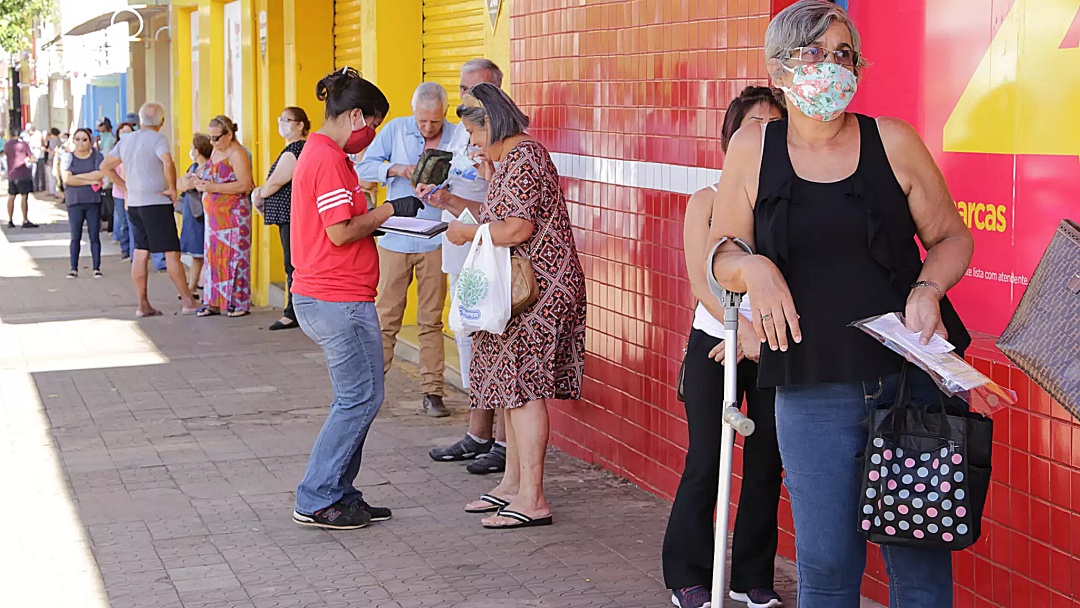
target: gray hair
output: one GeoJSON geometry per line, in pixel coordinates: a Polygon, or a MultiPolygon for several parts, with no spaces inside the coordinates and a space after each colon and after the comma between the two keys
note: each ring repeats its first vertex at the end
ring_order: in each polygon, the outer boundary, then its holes
{"type": "Polygon", "coordinates": [[[487,126],[489,134],[488,144],[493,144],[525,132],[529,125],[529,119],[508,95],[501,88],[489,83],[481,83],[471,88],[465,97],[471,97],[480,102],[481,107],[474,107],[466,100],[457,110],[458,117],[480,126],[487,126]]]}
{"type": "Polygon", "coordinates": [[[139,117],[140,125],[146,127],[159,127],[164,124],[165,116],[165,110],[164,105],[156,101],[150,101],[143,104],[140,108],[138,113],[139,117]]]}
{"type": "Polygon", "coordinates": [[[433,108],[437,106],[444,114],[449,106],[448,96],[446,90],[441,84],[434,82],[424,82],[419,85],[415,91],[412,99],[411,106],[414,112],[421,107],[433,108]]]}
{"type": "Polygon", "coordinates": [[[462,74],[472,73],[480,71],[488,71],[491,75],[493,83],[501,88],[503,80],[503,73],[496,63],[489,59],[483,58],[477,58],[469,61],[464,64],[461,70],[462,74]]]}
{"type": "Polygon", "coordinates": [[[843,23],[850,32],[853,50],[861,54],[861,36],[846,11],[835,3],[818,0],[800,0],[779,13],[770,23],[765,34],[765,53],[767,59],[787,59],[789,54],[796,48],[811,45],[825,34],[829,27],[835,22],[843,23]]]}

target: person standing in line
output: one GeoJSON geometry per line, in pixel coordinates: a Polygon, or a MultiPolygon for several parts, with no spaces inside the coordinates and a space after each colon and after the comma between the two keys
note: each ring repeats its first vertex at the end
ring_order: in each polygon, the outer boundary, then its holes
{"type": "Polygon", "coordinates": [[[78,266],[81,249],[83,225],[87,224],[93,267],[93,275],[95,279],[102,277],[101,266],[100,218],[102,182],[105,176],[100,167],[103,160],[102,154],[93,147],[93,135],[89,129],[84,128],[76,131],[73,137],[74,151],[63,159],[61,168],[63,181],[67,186],[65,198],[69,219],[70,237],[70,270],[66,278],[75,280],[78,276],[78,266]]]}
{"type": "MultiPolygon", "coordinates": [[[[388,373],[394,358],[394,351],[407,303],[407,295],[415,273],[417,286],[421,381],[423,413],[433,417],[443,417],[451,415],[444,403],[445,379],[445,350],[443,334],[443,313],[446,297],[446,277],[442,270],[441,240],[390,234],[379,238],[381,275],[377,305],[383,336],[384,372],[388,373]]],[[[387,197],[393,199],[413,196],[415,192],[410,180],[423,151],[427,149],[446,150],[458,126],[446,121],[448,101],[445,89],[436,82],[424,82],[417,87],[412,100],[413,116],[394,119],[382,128],[356,168],[360,180],[375,181],[387,185],[387,197]]],[[[442,211],[432,206],[421,212],[417,217],[439,221],[442,211]]]]}
{"type": "MultiPolygon", "coordinates": [[[[467,513],[493,513],[482,521],[484,528],[505,529],[552,524],[551,510],[544,494],[544,462],[549,436],[548,401],[580,399],[584,368],[587,303],[585,277],[575,244],[568,208],[560,186],[558,171],[544,146],[526,133],[530,120],[503,90],[486,82],[470,88],[457,112],[473,143],[491,160],[500,163],[491,181],[478,221],[489,225],[491,241],[496,247],[507,247],[531,261],[539,294],[535,302],[510,319],[503,333],[475,332],[474,354],[470,371],[470,407],[503,408],[508,442],[506,474],[494,490],[466,506],[467,513]]],[[[479,227],[453,220],[447,229],[449,241],[457,246],[473,241],[479,227]]]]}
{"type": "Polygon", "coordinates": [[[287,279],[287,302],[281,318],[269,326],[269,330],[274,331],[298,327],[291,294],[291,288],[294,270],[291,259],[290,230],[290,215],[292,191],[292,180],[296,163],[309,135],[311,125],[305,110],[297,107],[286,107],[278,119],[279,134],[286,140],[286,146],[272,166],[266,183],[253,191],[252,198],[255,207],[263,214],[265,225],[278,225],[287,279]]]}
{"type": "Polygon", "coordinates": [[[162,312],[151,305],[148,295],[148,264],[151,252],[164,253],[168,274],[181,297],[183,314],[194,314],[197,310],[197,304],[188,288],[184,268],[180,258],[180,246],[174,211],[176,192],[176,170],[167,139],[160,132],[165,120],[165,107],[157,101],[144,103],[139,112],[141,129],[119,140],[102,164],[102,169],[112,182],[120,186],[127,196],[125,201],[135,245],[132,255],[132,276],[138,300],[137,317],[161,316],[162,312]],[[115,169],[124,164],[125,178],[118,175],[115,169]]]}
{"type": "MultiPolygon", "coordinates": [[[[673,603],[682,608],[700,608],[710,604],[714,547],[714,517],[719,477],[720,440],[723,422],[718,397],[724,393],[724,312],[708,287],[705,271],[706,249],[716,190],[714,185],[696,192],[688,201],[684,220],[684,254],[692,291],[698,302],[685,354],[683,389],[689,433],[689,444],[681,481],[673,504],[663,545],[663,564],[666,586],[673,591],[673,603]]],[[[757,389],[759,345],[750,322],[750,300],[744,298],[739,330],[738,403],[746,399],[747,414],[756,424],[755,432],[744,440],[742,481],[732,543],[731,598],[745,603],[751,608],[774,608],[782,605],[782,599],[774,590],[774,564],[778,541],[778,509],[782,478],[782,466],[775,432],[774,389],[757,389]]],[[[721,133],[721,148],[726,154],[728,141],[743,124],[762,124],[782,119],[786,113],[781,97],[770,87],[750,86],[728,105],[721,133]]]]}
{"type": "Polygon", "coordinates": [[[237,126],[228,116],[220,115],[209,121],[209,136],[214,150],[209,162],[193,185],[202,195],[206,214],[206,230],[205,247],[207,274],[204,293],[204,305],[197,313],[199,317],[215,316],[224,312],[228,317],[237,318],[250,314],[251,299],[250,262],[252,236],[250,192],[254,189],[250,154],[236,139],[237,126]]]}
{"type": "Polygon", "coordinates": [[[62,143],[60,139],[60,133],[59,129],[51,128],[46,142],[47,158],[46,178],[47,184],[47,193],[51,196],[55,196],[59,193],[58,184],[59,181],[57,173],[53,170],[56,165],[61,149],[62,143]]]}
{"type": "Polygon", "coordinates": [[[115,144],[118,138],[113,132],[113,127],[110,118],[106,117],[101,120],[97,126],[98,134],[96,142],[96,147],[103,155],[107,155],[115,144]]]}
{"type": "Polygon", "coordinates": [[[356,174],[347,155],[360,153],[375,139],[375,130],[390,109],[384,93],[348,66],[321,79],[315,93],[325,104],[325,125],[310,137],[294,168],[290,234],[294,268],[293,297],[297,319],[303,331],[324,350],[335,400],[313,447],[305,474],[296,491],[293,521],[300,525],[341,530],[362,528],[372,522],[391,519],[391,509],[370,505],[353,483],[360,470],[365,440],[384,399],[380,324],[374,304],[379,276],[379,254],[373,235],[392,215],[412,217],[425,206],[414,196],[392,200],[369,212],[356,174]]]}
{"type": "Polygon", "coordinates": [[[8,228],[15,228],[14,215],[16,198],[22,196],[21,207],[23,219],[22,228],[37,228],[38,226],[30,221],[28,215],[28,201],[29,195],[33,190],[32,152],[29,145],[17,134],[17,129],[13,127],[10,132],[10,139],[5,142],[4,149],[6,164],[6,174],[9,195],[7,208],[9,217],[8,228]]]}
{"type": "Polygon", "coordinates": [[[46,154],[45,133],[35,128],[33,124],[27,122],[26,129],[26,138],[32,153],[33,192],[38,192],[45,191],[47,186],[45,176],[46,167],[45,162],[46,154]]]}
{"type": "MultiPolygon", "coordinates": [[[[471,157],[470,134],[459,126],[448,147],[454,155],[451,172],[445,188],[436,189],[436,185],[420,184],[417,188],[418,195],[434,207],[442,209],[442,220],[447,222],[457,219],[468,209],[474,218],[478,218],[495,168],[490,159],[484,158],[479,162],[471,157]]],[[[469,473],[480,474],[504,472],[506,464],[506,436],[501,414],[492,409],[475,408],[470,411],[469,429],[464,437],[450,446],[432,449],[428,455],[435,461],[446,462],[476,459],[467,466],[469,473]]],[[[475,59],[463,64],[460,77],[460,95],[464,96],[475,85],[485,81],[501,88],[503,73],[495,63],[487,59],[475,59]]],[[[451,295],[471,245],[456,246],[449,242],[444,232],[442,246],[442,270],[449,276],[451,295]]],[[[464,389],[468,392],[472,342],[471,336],[455,334],[464,389]]]]}
{"type": "MultiPolygon", "coordinates": [[[[946,293],[964,277],[973,255],[973,237],[957,212],[946,181],[914,127],[893,117],[876,118],[848,112],[866,64],[861,57],[862,38],[847,12],[838,5],[817,0],[798,0],[771,20],[765,35],[764,53],[772,83],[787,94],[789,119],[743,128],[732,138],[715,199],[709,246],[720,244],[708,270],[723,288],[749,295],[760,350],[758,383],[762,387],[775,387],[777,435],[794,522],[799,608],[858,608],[868,543],[859,527],[862,469],[854,457],[865,448],[869,434],[863,423],[868,413],[896,402],[903,376],[913,401],[935,403],[942,393],[927,374],[913,366],[904,369],[905,359],[851,325],[851,321],[903,311],[906,327],[927,345],[936,333],[946,336],[961,356],[972,340],[946,293]],[[751,255],[726,238],[740,239],[758,253],[751,255]]],[[[951,608],[954,597],[952,552],[935,546],[880,545],[888,572],[892,607],[951,608]]],[[[930,528],[947,538],[956,522],[930,528]]]]}
{"type": "Polygon", "coordinates": [[[203,204],[203,195],[195,189],[198,176],[206,167],[213,153],[213,147],[207,134],[197,133],[192,138],[192,147],[189,153],[192,164],[178,181],[178,192],[181,192],[181,205],[182,221],[180,237],[181,253],[191,255],[192,261],[188,274],[188,288],[197,300],[204,263],[205,239],[205,210],[203,204]]]}
{"type": "MultiPolygon", "coordinates": [[[[134,236],[130,228],[129,215],[125,205],[127,196],[120,184],[113,182],[112,187],[112,195],[114,200],[113,233],[113,238],[119,245],[121,249],[120,260],[129,259],[134,249],[134,236]]],[[[117,126],[116,133],[116,141],[112,143],[114,148],[118,141],[126,135],[134,132],[134,125],[126,122],[117,126]]],[[[115,169],[122,179],[124,175],[123,165],[115,169]]],[[[154,260],[156,266],[157,260],[154,260]]]]}

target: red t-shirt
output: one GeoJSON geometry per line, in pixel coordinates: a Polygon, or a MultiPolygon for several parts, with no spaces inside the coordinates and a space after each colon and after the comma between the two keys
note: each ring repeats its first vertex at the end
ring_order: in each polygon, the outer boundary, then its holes
{"type": "Polygon", "coordinates": [[[292,293],[330,302],[374,302],[379,278],[379,262],[375,239],[370,237],[342,246],[333,245],[326,232],[327,227],[367,213],[366,199],[360,189],[358,177],[344,151],[329,138],[320,134],[313,134],[296,162],[292,183],[291,252],[294,269],[292,293]]]}

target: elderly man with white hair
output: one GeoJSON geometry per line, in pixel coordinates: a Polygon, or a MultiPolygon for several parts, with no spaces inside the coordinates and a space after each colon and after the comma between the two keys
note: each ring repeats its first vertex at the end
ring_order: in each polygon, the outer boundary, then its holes
{"type": "MultiPolygon", "coordinates": [[[[450,415],[443,402],[445,358],[442,315],[446,296],[446,276],[442,270],[441,239],[428,240],[389,234],[378,239],[380,276],[376,306],[382,331],[384,355],[384,373],[389,371],[407,303],[407,294],[416,273],[417,286],[421,381],[424,413],[435,418],[450,415]]],[[[424,149],[447,150],[458,126],[446,121],[448,98],[445,89],[436,82],[424,82],[416,89],[412,101],[413,116],[398,118],[384,124],[357,167],[359,179],[386,184],[388,200],[416,195],[410,180],[424,149]]],[[[429,205],[418,213],[418,218],[438,220],[442,210],[429,205]]]]}
{"type": "Polygon", "coordinates": [[[127,193],[125,200],[134,244],[132,255],[132,277],[136,287],[138,302],[137,317],[159,316],[163,313],[153,307],[148,298],[148,263],[151,252],[164,254],[168,273],[183,302],[182,314],[194,314],[199,308],[188,287],[185,269],[180,260],[180,246],[174,210],[177,177],[175,164],[166,137],[160,133],[165,121],[165,107],[156,101],[144,103],[139,112],[140,129],[120,139],[102,163],[101,168],[113,183],[127,193]],[[118,175],[117,169],[122,163],[125,177],[118,175]]]}

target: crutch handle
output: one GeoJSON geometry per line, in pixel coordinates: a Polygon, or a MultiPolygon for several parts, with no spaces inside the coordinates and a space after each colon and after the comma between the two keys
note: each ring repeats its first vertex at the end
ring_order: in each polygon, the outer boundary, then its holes
{"type": "Polygon", "coordinates": [[[751,435],[755,430],[755,425],[754,421],[747,417],[737,408],[729,405],[725,410],[723,417],[723,421],[732,427],[736,432],[745,437],[751,435]]]}

